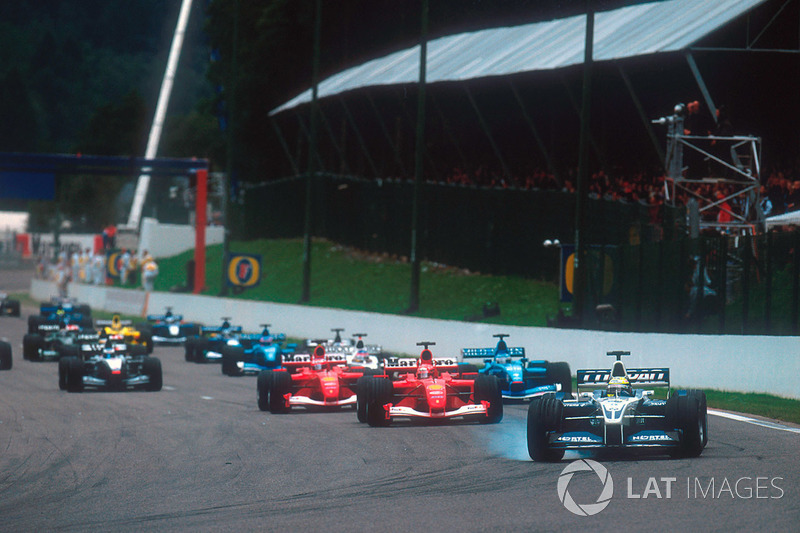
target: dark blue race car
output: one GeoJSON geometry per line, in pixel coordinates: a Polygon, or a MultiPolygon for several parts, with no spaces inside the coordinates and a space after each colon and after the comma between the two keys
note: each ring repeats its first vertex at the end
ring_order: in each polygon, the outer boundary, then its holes
{"type": "MultiPolygon", "coordinates": [[[[572,389],[572,379],[569,365],[565,362],[550,362],[543,360],[530,360],[525,357],[525,347],[509,347],[504,339],[509,334],[496,334],[492,336],[499,339],[495,348],[462,348],[462,356],[463,360],[482,358],[485,365],[479,370],[473,369],[479,373],[495,376],[499,379],[503,399],[510,400],[526,400],[546,393],[559,391],[571,393],[572,389]]],[[[471,367],[474,365],[465,365],[461,365],[471,367]]]]}
{"type": "Polygon", "coordinates": [[[263,370],[274,370],[280,368],[284,357],[295,352],[296,345],[292,343],[283,344],[286,338],[285,334],[272,334],[269,329],[270,324],[261,324],[262,332],[257,334],[238,334],[235,340],[229,340],[222,350],[222,373],[230,376],[257,375],[263,370]]]}
{"type": "Polygon", "coordinates": [[[230,323],[231,317],[223,317],[221,326],[204,326],[200,328],[200,334],[188,337],[185,343],[185,358],[187,362],[191,362],[204,363],[221,361],[223,348],[229,345],[239,345],[238,337],[242,335],[243,330],[241,326],[234,326],[230,323]]]}
{"type": "Polygon", "coordinates": [[[148,315],[147,318],[148,323],[147,327],[150,331],[152,335],[152,341],[156,344],[175,345],[184,344],[187,338],[199,335],[201,326],[199,324],[184,322],[182,315],[172,313],[172,309],[168,306],[165,313],[160,315],[148,315]]]}
{"type": "Polygon", "coordinates": [[[49,303],[42,303],[40,306],[40,313],[37,315],[30,315],[28,318],[28,334],[36,334],[39,330],[40,326],[45,325],[65,327],[70,324],[77,325],[83,329],[92,329],[93,325],[90,306],[84,304],[80,304],[68,299],[54,299],[49,303]]]}

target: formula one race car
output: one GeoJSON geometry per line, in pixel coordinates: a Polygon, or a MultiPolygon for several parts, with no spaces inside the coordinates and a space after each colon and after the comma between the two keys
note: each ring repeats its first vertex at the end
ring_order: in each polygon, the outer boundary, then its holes
{"type": "Polygon", "coordinates": [[[186,361],[199,363],[216,362],[222,361],[223,357],[223,348],[229,345],[235,346],[240,344],[239,339],[243,330],[241,326],[234,326],[230,324],[231,317],[223,317],[221,326],[204,326],[200,328],[200,334],[195,336],[188,337],[184,345],[186,361]]]}
{"type": "Polygon", "coordinates": [[[0,293],[0,316],[8,315],[9,316],[20,317],[20,301],[16,299],[9,298],[6,293],[0,293]]]}
{"type": "Polygon", "coordinates": [[[140,347],[129,345],[123,342],[120,336],[111,336],[102,346],[92,345],[82,345],[81,356],[68,356],[59,360],[59,388],[71,392],[81,392],[87,388],[120,391],[135,389],[143,389],[149,391],[161,391],[163,381],[161,364],[159,359],[145,355],[140,347]]]}
{"type": "Polygon", "coordinates": [[[565,362],[550,362],[543,360],[530,360],[525,357],[525,347],[508,347],[504,339],[509,334],[496,334],[492,336],[499,339],[495,348],[462,348],[462,358],[466,360],[472,358],[483,358],[484,367],[478,371],[483,374],[496,376],[500,382],[502,397],[508,400],[520,400],[529,399],[550,392],[562,391],[566,393],[572,393],[572,379],[569,365],[565,362]]]}
{"type": "Polygon", "coordinates": [[[351,349],[347,351],[346,358],[348,366],[355,368],[359,368],[375,370],[380,369],[382,358],[382,347],[379,345],[372,345],[366,344],[362,339],[368,335],[365,333],[357,333],[353,335],[356,340],[351,349]]]}
{"type": "Polygon", "coordinates": [[[326,354],[324,343],[315,346],[312,354],[296,354],[283,360],[283,368],[274,370],[264,370],[258,375],[257,388],[258,409],[275,413],[287,413],[294,406],[329,408],[357,405],[356,383],[364,374],[360,371],[351,371],[346,366],[346,360],[344,354],[326,354]]]}
{"type": "Polygon", "coordinates": [[[91,315],[91,311],[88,305],[83,304],[79,304],[67,299],[54,299],[50,304],[40,304],[40,315],[30,315],[28,318],[28,333],[36,333],[41,325],[55,325],[63,327],[69,324],[76,324],[85,329],[89,329],[93,327],[91,315]]]}
{"type": "Polygon", "coordinates": [[[450,419],[455,417],[472,418],[484,423],[497,423],[503,418],[503,405],[499,380],[494,376],[483,374],[469,376],[461,375],[457,360],[451,359],[434,359],[429,346],[436,344],[428,341],[416,344],[424,347],[418,360],[393,358],[385,360],[384,369],[385,374],[380,376],[365,376],[358,384],[358,399],[357,414],[360,422],[368,422],[370,426],[387,426],[394,418],[418,418],[436,420],[450,419]]]}
{"type": "MultiPolygon", "coordinates": [[[[183,321],[183,315],[173,314],[171,308],[167,307],[165,313],[160,315],[147,315],[148,326],[147,326],[154,344],[165,344],[169,345],[184,344],[189,337],[199,335],[200,331],[200,325],[193,323],[187,323],[183,321]]],[[[142,327],[140,329],[146,329],[142,327]]]]}
{"type": "Polygon", "coordinates": [[[281,367],[283,357],[293,354],[297,345],[290,343],[284,346],[283,342],[286,338],[285,334],[272,334],[269,330],[270,324],[261,324],[262,330],[260,334],[241,334],[234,338],[229,340],[226,345],[222,347],[222,362],[221,369],[223,374],[234,376],[251,375],[257,375],[264,370],[273,370],[281,367]]]}
{"type": "Polygon", "coordinates": [[[634,389],[633,386],[656,386],[669,388],[669,368],[626,369],[620,358],[631,352],[614,351],[607,354],[617,358],[610,370],[578,370],[578,398],[573,398],[562,393],[550,394],[534,398],[529,406],[527,425],[527,439],[529,455],[535,461],[560,461],[567,449],[623,452],[643,451],[666,453],[678,457],[695,457],[700,455],[708,440],[707,408],[705,393],[697,390],[676,390],[665,400],[652,398],[653,390],[634,389]],[[582,387],[596,389],[589,392],[580,391],[582,387]]]}
{"type": "Polygon", "coordinates": [[[81,329],[78,325],[68,324],[63,327],[57,324],[40,324],[36,332],[23,335],[23,359],[31,361],[50,360],[56,360],[66,356],[78,356],[81,344],[94,343],[99,341],[100,335],[92,330],[81,329]]]}
{"type": "Polygon", "coordinates": [[[10,343],[4,341],[0,341],[0,370],[10,370],[13,365],[12,352],[12,348],[10,343]]]}
{"type": "Polygon", "coordinates": [[[121,336],[127,344],[139,345],[145,348],[146,353],[152,353],[153,349],[153,343],[151,333],[147,330],[147,326],[134,327],[131,320],[122,320],[119,314],[114,314],[111,320],[97,320],[96,325],[100,327],[99,333],[101,337],[121,336]]]}

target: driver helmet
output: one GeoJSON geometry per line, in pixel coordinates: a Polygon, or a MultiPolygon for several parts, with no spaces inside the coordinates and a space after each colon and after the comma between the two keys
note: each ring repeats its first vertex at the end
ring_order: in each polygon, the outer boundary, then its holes
{"type": "Polygon", "coordinates": [[[607,397],[629,396],[633,395],[631,386],[629,380],[625,377],[614,377],[609,380],[607,391],[607,397]]]}
{"type": "Polygon", "coordinates": [[[429,370],[427,366],[422,366],[418,368],[417,377],[420,379],[427,379],[429,376],[429,370]]]}

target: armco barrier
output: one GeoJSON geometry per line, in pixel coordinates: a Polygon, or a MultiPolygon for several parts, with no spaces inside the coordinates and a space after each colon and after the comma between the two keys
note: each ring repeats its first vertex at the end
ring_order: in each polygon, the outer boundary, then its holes
{"type": "MultiPolygon", "coordinates": [[[[800,338],[787,336],[726,336],[623,333],[545,328],[503,326],[481,323],[429,319],[374,313],[183,294],[156,292],[146,295],[143,291],[71,284],[68,290],[71,296],[96,308],[144,316],[148,313],[161,313],[168,305],[189,320],[211,325],[218,324],[222,316],[228,316],[247,331],[257,331],[261,323],[271,323],[273,330],[298,338],[324,338],[332,335],[331,328],[344,328],[346,334],[366,331],[369,341],[381,344],[387,352],[416,354],[418,341],[435,341],[434,354],[441,356],[457,356],[463,347],[493,346],[493,333],[509,333],[509,344],[525,347],[529,358],[569,362],[573,372],[579,368],[603,368],[612,362],[603,354],[612,350],[629,350],[633,355],[625,361],[629,367],[670,367],[672,383],[680,387],[705,388],[743,392],[756,392],[800,399],[800,338]]],[[[56,293],[53,282],[32,280],[31,297],[45,301],[56,293]]]]}

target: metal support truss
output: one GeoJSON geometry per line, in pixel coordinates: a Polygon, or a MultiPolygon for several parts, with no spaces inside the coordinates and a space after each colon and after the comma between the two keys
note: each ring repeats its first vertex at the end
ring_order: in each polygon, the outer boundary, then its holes
{"type": "Polygon", "coordinates": [[[667,202],[674,206],[679,196],[687,196],[698,200],[700,217],[700,228],[714,228],[722,231],[736,229],[753,233],[760,218],[757,207],[760,201],[761,153],[761,138],[753,136],[721,136],[715,135],[701,136],[684,134],[684,121],[685,105],[678,104],[673,115],[653,120],[655,124],[668,125],[667,137],[665,189],[667,202]],[[695,168],[687,175],[688,167],[684,166],[684,156],[687,152],[695,155],[698,162],[702,160],[704,168],[701,174],[695,168]],[[720,222],[710,215],[722,209],[730,215],[731,222],[720,222]],[[722,190],[722,185],[728,192],[720,196],[716,194],[722,190]],[[708,185],[712,185],[711,194],[707,193],[708,185]]]}

